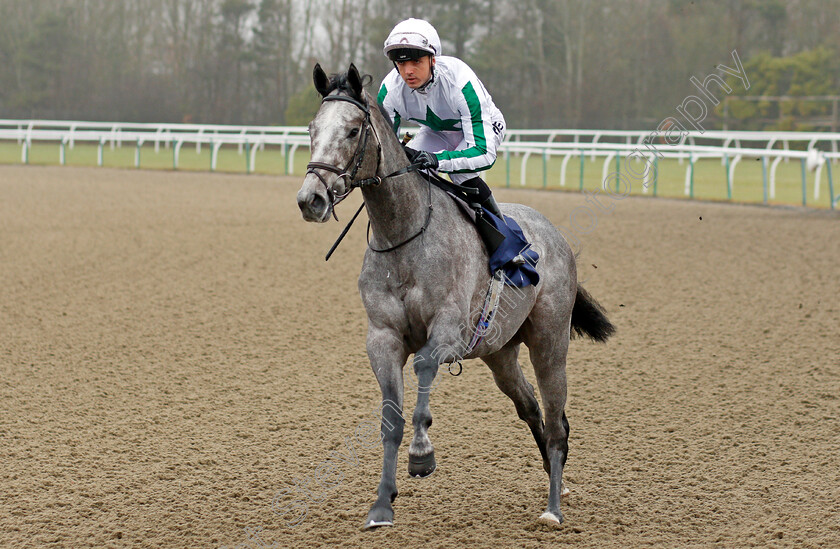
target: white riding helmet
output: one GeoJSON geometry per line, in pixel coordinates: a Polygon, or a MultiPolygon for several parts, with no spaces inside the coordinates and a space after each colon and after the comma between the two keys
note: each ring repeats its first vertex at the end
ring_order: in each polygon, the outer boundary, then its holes
{"type": "Polygon", "coordinates": [[[418,50],[434,56],[441,55],[441,44],[437,31],[429,22],[419,19],[411,18],[401,22],[395,26],[385,41],[383,53],[393,61],[398,61],[417,58],[418,51],[413,56],[411,50],[418,50]]]}

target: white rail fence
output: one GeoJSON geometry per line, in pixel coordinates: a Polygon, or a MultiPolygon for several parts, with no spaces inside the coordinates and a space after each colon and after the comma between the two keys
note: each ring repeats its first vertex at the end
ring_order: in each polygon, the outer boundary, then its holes
{"type": "MultiPolygon", "coordinates": [[[[819,201],[825,178],[832,208],[836,207],[839,197],[834,192],[832,165],[840,162],[840,133],[707,131],[685,133],[677,145],[643,143],[652,133],[643,131],[593,130],[508,130],[501,149],[506,165],[506,182],[510,185],[511,154],[520,156],[520,184],[525,185],[528,162],[535,155],[543,160],[543,185],[547,186],[547,160],[562,156],[559,183],[561,187],[567,186],[566,168],[571,158],[590,159],[603,158],[602,181],[606,180],[614,163],[616,171],[620,172],[621,160],[632,156],[638,161],[645,158],[654,167],[661,158],[675,159],[686,166],[684,194],[693,198],[695,162],[700,159],[717,158],[726,166],[727,195],[731,200],[737,166],[744,157],[761,159],[765,202],[776,197],[776,174],[779,163],[798,159],[801,163],[802,204],[807,205],[806,188],[807,170],[814,172],[813,199],[819,201]]],[[[135,167],[141,167],[141,151],[144,145],[154,143],[156,153],[162,146],[173,149],[173,168],[178,169],[181,148],[186,144],[194,145],[199,154],[205,145],[210,151],[210,169],[215,171],[220,147],[228,145],[236,146],[239,154],[245,156],[246,172],[255,171],[257,152],[268,146],[279,147],[284,157],[286,173],[293,173],[295,152],[301,147],[308,148],[310,144],[307,127],[205,125],[29,120],[0,120],[0,141],[13,141],[21,146],[21,162],[28,163],[32,142],[56,143],[59,147],[59,163],[66,164],[67,148],[72,149],[78,141],[97,145],[97,163],[102,166],[105,145],[112,149],[129,145],[135,147],[135,167]]],[[[649,192],[650,179],[657,172],[645,170],[643,192],[649,192]]],[[[578,184],[583,187],[583,170],[578,184]]],[[[652,192],[656,194],[655,179],[652,192]]]]}
{"type": "Polygon", "coordinates": [[[11,130],[9,122],[26,122],[18,121],[0,120],[0,141],[14,141],[21,146],[21,162],[28,163],[33,142],[56,143],[59,147],[59,163],[65,165],[67,148],[72,150],[78,142],[98,145],[97,164],[103,166],[104,148],[109,145],[111,150],[128,144],[135,147],[135,167],[141,167],[141,151],[144,144],[153,143],[157,154],[162,146],[173,149],[173,168],[178,170],[181,147],[186,144],[194,144],[197,153],[201,153],[202,147],[207,145],[211,155],[210,168],[216,170],[219,149],[226,145],[235,145],[240,155],[245,154],[247,171],[254,172],[257,150],[264,150],[266,145],[282,147],[286,163],[286,173],[292,173],[294,156],[299,147],[309,147],[310,141],[306,127],[261,127],[164,124],[112,124],[83,122],[73,123],[51,121],[22,124],[11,130]]]}
{"type": "MultiPolygon", "coordinates": [[[[512,153],[522,155],[520,167],[520,184],[525,185],[529,157],[534,156],[543,157],[543,187],[547,186],[546,159],[556,156],[562,156],[559,184],[562,188],[567,186],[567,164],[572,158],[579,157],[582,165],[588,155],[593,162],[597,156],[603,158],[601,181],[606,181],[612,173],[621,174],[622,158],[625,163],[631,158],[639,164],[643,159],[647,165],[654,169],[632,170],[641,176],[643,193],[650,193],[651,179],[656,177],[659,158],[677,159],[680,163],[686,163],[684,195],[694,198],[694,177],[696,161],[703,159],[719,159],[726,168],[727,199],[732,199],[737,164],[745,157],[759,159],[762,163],[764,201],[776,199],[777,169],[780,161],[799,160],[801,164],[802,204],[807,205],[806,188],[808,171],[814,171],[814,187],[813,200],[820,200],[823,178],[828,188],[832,208],[836,207],[839,197],[834,194],[832,163],[837,164],[840,159],[840,153],[810,149],[802,151],[781,149],[676,145],[643,146],[612,143],[550,143],[508,142],[502,148],[509,166],[508,156],[512,153]],[[821,177],[823,170],[827,172],[826,178],[821,177]]],[[[582,190],[584,179],[581,170],[579,184],[582,190]]],[[[656,181],[653,181],[653,191],[656,195],[656,181]]],[[[616,186],[621,182],[616,177],[616,186]]]]}

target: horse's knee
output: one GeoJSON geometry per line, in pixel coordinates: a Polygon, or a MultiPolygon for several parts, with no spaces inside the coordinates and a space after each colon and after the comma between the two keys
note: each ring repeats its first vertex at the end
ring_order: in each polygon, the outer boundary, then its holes
{"type": "Polygon", "coordinates": [[[432,356],[425,354],[418,353],[415,357],[413,364],[415,374],[419,376],[425,373],[436,373],[439,367],[438,361],[432,356]]]}
{"type": "Polygon", "coordinates": [[[383,444],[393,444],[398,446],[402,443],[404,428],[404,420],[401,423],[390,428],[383,424],[381,432],[382,432],[382,440],[383,444]]]}
{"type": "Polygon", "coordinates": [[[386,414],[383,407],[381,422],[382,443],[395,443],[397,446],[401,443],[403,436],[405,421],[402,415],[394,410],[392,414],[386,414]]]}

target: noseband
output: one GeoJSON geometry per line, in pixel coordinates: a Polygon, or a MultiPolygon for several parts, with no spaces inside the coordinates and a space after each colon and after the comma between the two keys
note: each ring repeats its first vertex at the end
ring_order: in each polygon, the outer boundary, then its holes
{"type": "MultiPolygon", "coordinates": [[[[367,142],[372,128],[369,109],[368,105],[351,97],[342,95],[331,95],[323,98],[322,102],[331,101],[346,101],[352,103],[364,112],[365,116],[360,126],[359,132],[361,135],[354,153],[347,166],[343,169],[336,166],[322,162],[312,161],[307,164],[307,174],[313,173],[324,186],[329,200],[333,217],[338,220],[335,210],[336,203],[344,198],[356,188],[381,184],[382,178],[378,176],[357,181],[355,177],[363,162],[367,146],[367,142]],[[324,178],[316,169],[322,169],[335,173],[339,179],[345,178],[349,181],[348,190],[339,196],[334,193],[324,178]]],[[[377,166],[381,156],[381,145],[377,140],[377,166]]]]}

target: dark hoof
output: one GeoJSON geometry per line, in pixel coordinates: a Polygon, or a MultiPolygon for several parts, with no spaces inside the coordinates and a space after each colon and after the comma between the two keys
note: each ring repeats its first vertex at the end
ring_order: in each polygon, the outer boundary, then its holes
{"type": "Polygon", "coordinates": [[[425,456],[415,456],[409,455],[409,475],[414,478],[422,478],[427,477],[435,471],[436,467],[436,463],[434,455],[434,451],[425,456]]]}
{"type": "Polygon", "coordinates": [[[393,526],[393,510],[390,506],[382,506],[375,504],[370,511],[363,527],[363,531],[385,526],[393,526]]]}

